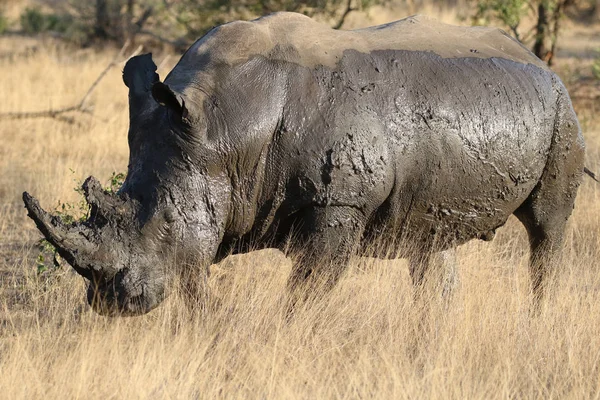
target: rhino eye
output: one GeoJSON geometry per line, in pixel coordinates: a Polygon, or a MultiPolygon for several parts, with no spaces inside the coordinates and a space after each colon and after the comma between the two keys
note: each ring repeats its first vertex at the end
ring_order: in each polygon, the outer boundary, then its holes
{"type": "Polygon", "coordinates": [[[173,209],[171,208],[167,208],[164,212],[164,217],[166,222],[170,224],[174,222],[175,222],[175,213],[173,209]]]}

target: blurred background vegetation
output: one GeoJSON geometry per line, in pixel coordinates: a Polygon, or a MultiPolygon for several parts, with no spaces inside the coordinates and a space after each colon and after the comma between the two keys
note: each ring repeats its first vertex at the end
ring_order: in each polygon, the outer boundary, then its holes
{"type": "MultiPolygon", "coordinates": [[[[336,29],[344,29],[349,15],[357,13],[366,13],[373,7],[405,7],[407,11],[421,9],[420,4],[423,0],[88,0],[33,0],[12,19],[4,11],[11,0],[5,0],[0,5],[0,34],[25,35],[48,35],[82,47],[96,46],[111,43],[119,45],[129,41],[133,47],[141,41],[146,47],[167,46],[178,52],[185,50],[191,43],[216,25],[239,19],[248,19],[278,11],[292,11],[302,13],[329,24],[336,29]]],[[[561,32],[563,18],[573,18],[591,23],[600,20],[600,0],[456,0],[444,1],[438,0],[433,2],[434,6],[441,8],[462,7],[461,17],[465,23],[476,25],[499,25],[531,49],[540,58],[551,64],[561,32]]]]}

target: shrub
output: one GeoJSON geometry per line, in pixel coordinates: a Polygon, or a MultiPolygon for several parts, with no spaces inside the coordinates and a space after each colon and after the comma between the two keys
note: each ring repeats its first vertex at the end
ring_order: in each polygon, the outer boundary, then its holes
{"type": "Polygon", "coordinates": [[[38,7],[27,7],[23,12],[20,17],[21,26],[23,31],[27,33],[33,34],[42,32],[47,29],[47,24],[46,17],[38,7]]]}
{"type": "Polygon", "coordinates": [[[60,14],[56,13],[45,13],[38,7],[29,7],[24,10],[20,17],[21,25],[23,31],[30,34],[37,34],[50,31],[61,34],[65,39],[76,42],[79,42],[86,39],[87,35],[82,31],[82,22],[75,19],[73,15],[65,13],[60,14]]]}
{"type": "Polygon", "coordinates": [[[0,11],[0,35],[4,33],[7,30],[8,26],[8,21],[1,10],[0,11]]]}
{"type": "Polygon", "coordinates": [[[595,79],[600,80],[600,49],[598,49],[592,65],[592,73],[595,79]]]}
{"type": "Polygon", "coordinates": [[[474,17],[474,23],[477,25],[489,25],[491,20],[498,20],[510,29],[513,35],[520,40],[519,30],[518,29],[522,19],[528,12],[528,2],[524,0],[510,0],[506,1],[502,0],[481,0],[477,2],[477,11],[474,17]]]}

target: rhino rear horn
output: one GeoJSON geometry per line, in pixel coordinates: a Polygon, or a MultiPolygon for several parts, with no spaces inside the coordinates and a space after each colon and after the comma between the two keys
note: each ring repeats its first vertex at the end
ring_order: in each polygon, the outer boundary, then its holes
{"type": "Polygon", "coordinates": [[[156,64],[152,61],[152,53],[136,56],[128,60],[123,70],[123,80],[126,86],[129,88],[130,96],[137,96],[149,93],[154,84],[159,81],[159,76],[156,72],[157,68],[156,64]]]}
{"type": "Polygon", "coordinates": [[[90,234],[85,226],[66,226],[58,216],[54,216],[43,210],[38,201],[26,192],[23,192],[23,200],[29,216],[35,223],[37,227],[48,241],[56,248],[61,257],[65,259],[79,274],[91,280],[91,271],[88,267],[81,266],[78,260],[93,251],[92,245],[85,236],[90,234]]]}
{"type": "Polygon", "coordinates": [[[107,192],[103,188],[100,182],[94,177],[90,176],[85,181],[82,186],[85,198],[88,203],[91,207],[91,215],[94,216],[98,214],[107,217],[111,214],[116,212],[123,211],[125,202],[116,195],[107,192]]]}

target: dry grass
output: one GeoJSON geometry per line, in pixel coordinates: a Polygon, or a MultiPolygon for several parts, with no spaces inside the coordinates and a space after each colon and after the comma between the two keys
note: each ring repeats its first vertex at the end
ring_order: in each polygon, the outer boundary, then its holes
{"type": "MultiPolygon", "coordinates": [[[[461,285],[450,307],[425,309],[413,303],[405,261],[358,259],[333,293],[287,323],[283,317],[281,297],[291,264],[277,252],[264,251],[231,258],[215,269],[210,282],[214,296],[219,297],[221,305],[200,318],[190,319],[176,294],[147,316],[127,319],[109,319],[95,315],[84,302],[84,281],[67,269],[39,276],[35,273],[37,231],[26,216],[19,196],[24,189],[36,194],[47,208],[59,201],[75,201],[74,182],[92,174],[105,181],[113,172],[127,169],[127,97],[118,68],[113,70],[94,95],[95,115],[78,117],[79,126],[48,119],[0,122],[0,397],[9,399],[28,398],[544,398],[600,398],[600,187],[587,178],[582,186],[570,226],[559,284],[539,317],[530,317],[526,238],[521,227],[511,220],[492,243],[473,242],[459,249],[461,285]]],[[[0,53],[20,53],[15,57],[0,57],[1,112],[59,107],[77,101],[112,57],[113,52],[73,52],[49,43],[28,43],[0,38],[0,53]],[[37,52],[27,51],[27,46],[37,46],[37,52]]],[[[589,167],[599,171],[600,136],[593,113],[584,110],[589,167]]]]}

